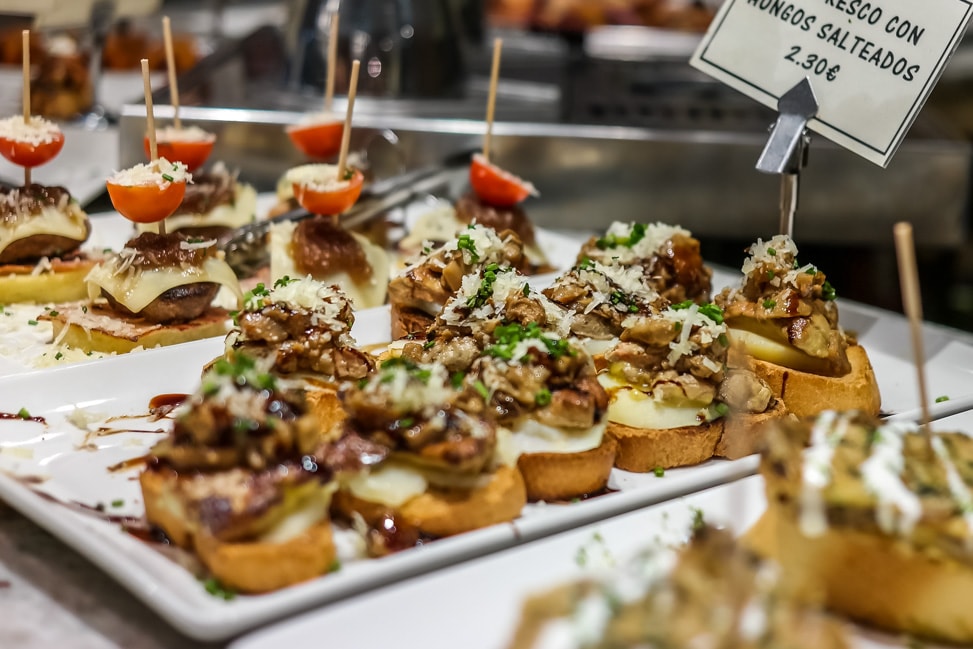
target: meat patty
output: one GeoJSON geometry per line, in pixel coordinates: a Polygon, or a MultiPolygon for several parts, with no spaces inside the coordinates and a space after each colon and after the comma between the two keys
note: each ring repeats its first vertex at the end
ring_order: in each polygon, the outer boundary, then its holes
{"type": "Polygon", "coordinates": [[[120,313],[134,317],[139,317],[149,322],[165,324],[188,321],[197,318],[209,307],[219,290],[219,284],[212,282],[200,282],[178,286],[166,291],[136,314],[115,300],[111,295],[103,290],[102,294],[108,301],[111,308],[120,313]]]}
{"type": "MultiPolygon", "coordinates": [[[[43,234],[38,234],[13,242],[0,252],[0,264],[21,263],[35,262],[44,257],[59,257],[77,250],[84,240],[77,240],[59,235],[43,234]]],[[[90,224],[87,225],[85,239],[90,231],[90,224]]]]}

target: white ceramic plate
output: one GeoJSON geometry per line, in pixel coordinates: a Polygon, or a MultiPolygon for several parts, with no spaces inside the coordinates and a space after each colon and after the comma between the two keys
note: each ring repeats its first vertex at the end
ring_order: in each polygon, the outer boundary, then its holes
{"type": "MultiPolygon", "coordinates": [[[[367,649],[420,646],[424,649],[499,649],[508,645],[518,623],[525,598],[582,576],[613,567],[644,548],[680,544],[687,540],[695,508],[703,511],[705,521],[741,532],[756,522],[766,505],[761,477],[755,476],[580,528],[530,544],[466,562],[429,575],[374,591],[254,633],[232,643],[229,649],[316,649],[326,642],[328,646],[367,649]]],[[[918,646],[901,638],[858,627],[851,627],[852,645],[858,649],[892,649],[918,646]]],[[[950,425],[973,427],[973,416],[950,419],[950,425]]],[[[922,643],[923,648],[934,649],[934,645],[922,643]]]]}
{"type": "MultiPolygon", "coordinates": [[[[258,597],[240,597],[228,603],[211,597],[188,571],[122,530],[124,516],[140,517],[144,513],[136,469],[110,472],[107,467],[144,455],[168,422],[151,422],[145,417],[150,399],[155,395],[190,392],[197,386],[201,366],[223,350],[218,338],[0,379],[0,412],[15,414],[26,408],[30,415],[46,418],[44,424],[13,419],[0,420],[0,497],[96,563],[185,633],[204,639],[223,638],[272,619],[383,584],[555,532],[748,475],[756,466],[753,458],[737,462],[711,462],[699,467],[670,471],[662,478],[616,472],[611,485],[623,491],[575,504],[530,506],[520,521],[440,541],[384,559],[349,563],[339,572],[297,587],[258,597]]],[[[387,308],[361,311],[353,333],[364,346],[386,340],[389,324],[387,308]]]]}

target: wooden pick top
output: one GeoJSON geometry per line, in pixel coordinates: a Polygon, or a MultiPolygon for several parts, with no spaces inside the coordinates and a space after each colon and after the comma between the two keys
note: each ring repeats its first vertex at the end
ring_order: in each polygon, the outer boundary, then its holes
{"type": "Polygon", "coordinates": [[[917,380],[918,393],[922,415],[921,425],[928,435],[931,431],[929,426],[931,419],[929,410],[924,363],[925,359],[922,335],[922,325],[923,315],[912,228],[911,223],[899,222],[894,227],[894,237],[897,256],[903,307],[909,321],[917,380]]]}

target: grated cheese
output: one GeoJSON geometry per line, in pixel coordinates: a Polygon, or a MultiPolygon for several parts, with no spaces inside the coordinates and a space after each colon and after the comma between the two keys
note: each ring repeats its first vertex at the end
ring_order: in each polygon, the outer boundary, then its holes
{"type": "Polygon", "coordinates": [[[718,324],[700,312],[698,304],[692,304],[686,309],[676,309],[668,308],[659,315],[664,318],[680,326],[679,339],[669,344],[670,350],[668,357],[669,364],[674,365],[683,356],[690,355],[698,349],[699,345],[690,339],[694,329],[698,330],[702,344],[708,344],[726,334],[727,329],[725,324],[718,324]]]}
{"type": "Polygon", "coordinates": [[[192,177],[183,164],[177,162],[173,163],[161,157],[154,163],[138,164],[128,169],[116,171],[107,181],[113,185],[128,186],[145,186],[155,184],[163,188],[168,187],[170,183],[192,182],[192,177]],[[165,179],[163,175],[168,176],[171,180],[165,179]]]}
{"type": "Polygon", "coordinates": [[[156,130],[156,137],[158,142],[215,142],[217,136],[196,126],[177,128],[171,125],[156,130]]]}
{"type": "Polygon", "coordinates": [[[442,251],[453,251],[458,250],[460,237],[467,236],[472,244],[476,255],[476,261],[474,262],[473,252],[464,248],[462,251],[464,262],[468,265],[475,263],[481,264],[498,263],[502,261],[504,242],[493,229],[477,224],[475,224],[457,232],[455,236],[443,246],[442,251]]]}
{"type": "Polygon", "coordinates": [[[0,120],[0,138],[11,140],[36,146],[53,142],[62,134],[58,125],[39,116],[31,116],[26,124],[22,116],[19,115],[0,120]]]}
{"type": "Polygon", "coordinates": [[[761,264],[769,264],[777,266],[790,265],[798,253],[797,246],[789,236],[783,235],[776,235],[766,243],[760,239],[748,249],[749,257],[743,262],[742,271],[745,275],[751,275],[761,264]]]}
{"type": "Polygon", "coordinates": [[[284,177],[289,184],[303,186],[313,191],[324,192],[332,192],[341,190],[350,186],[350,181],[338,179],[338,165],[324,164],[308,164],[292,168],[287,171],[284,177]]]}
{"type": "MultiPolygon", "coordinates": [[[[691,232],[681,227],[657,222],[646,224],[644,237],[630,247],[625,245],[612,246],[603,251],[592,251],[592,256],[604,261],[621,264],[629,264],[639,259],[650,259],[658,255],[665,243],[678,235],[690,237],[691,232]]],[[[615,221],[606,232],[606,237],[614,237],[625,240],[631,237],[635,222],[626,223],[615,221]]]]}

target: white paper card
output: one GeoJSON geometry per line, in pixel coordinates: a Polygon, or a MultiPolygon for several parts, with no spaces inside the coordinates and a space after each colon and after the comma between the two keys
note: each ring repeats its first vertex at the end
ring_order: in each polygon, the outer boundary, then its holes
{"type": "Polygon", "coordinates": [[[962,37],[973,12],[973,0],[726,0],[692,59],[691,65],[776,110],[779,97],[807,76],[810,81],[819,105],[818,116],[808,124],[812,129],[877,164],[886,166],[910,127],[962,37]]]}

